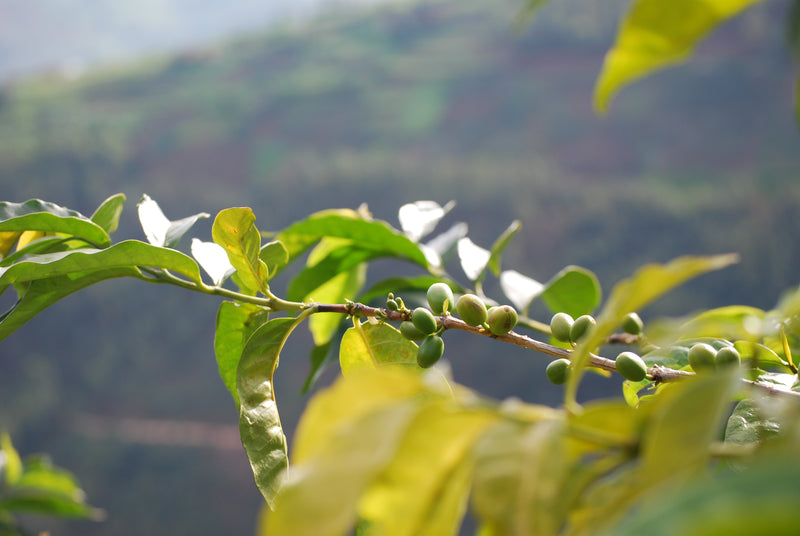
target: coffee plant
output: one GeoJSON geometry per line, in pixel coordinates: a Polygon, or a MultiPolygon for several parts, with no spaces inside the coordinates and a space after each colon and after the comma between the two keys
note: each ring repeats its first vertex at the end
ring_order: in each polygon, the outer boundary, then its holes
{"type": "MultiPolygon", "coordinates": [[[[425,200],[400,207],[400,229],[373,217],[365,208],[319,211],[264,239],[251,208],[226,208],[214,217],[210,241],[192,237],[188,254],[175,248],[203,213],[171,222],[151,198],[143,196],[137,208],[146,240],[112,240],[126,198],[116,194],[89,216],[42,200],[0,203],[0,289],[18,294],[16,302],[0,319],[1,340],[54,302],[89,285],[111,278],[132,277],[146,283],[173,285],[221,299],[214,345],[220,376],[238,407],[240,434],[257,485],[269,507],[264,523],[268,534],[316,535],[357,534],[457,534],[468,504],[482,534],[633,534],[643,526],[667,524],[673,533],[761,527],[766,519],[780,527],[800,528],[790,506],[800,493],[788,483],[795,478],[800,398],[794,355],[800,338],[800,293],[791,293],[770,312],[737,305],[706,311],[680,323],[643,324],[635,312],[689,278],[731,265],[737,256],[683,257],[662,265],[647,265],[615,286],[602,306],[598,279],[584,267],[568,266],[544,283],[502,266],[502,255],[521,226],[514,221],[488,250],[472,242],[460,224],[426,240],[451,207],[425,200]],[[452,329],[522,347],[552,360],[546,377],[564,387],[563,407],[491,400],[449,378],[446,367],[437,367],[452,329]],[[315,344],[305,390],[313,386],[330,353],[337,354],[342,378],[313,396],[302,418],[289,456],[272,380],[282,350],[298,326],[307,325],[315,344]],[[578,390],[587,371],[595,371],[623,384],[624,398],[578,403],[578,390]],[[369,262],[384,258],[404,261],[402,271],[364,288],[369,262]],[[284,296],[270,285],[275,275],[294,268],[284,296]],[[529,318],[530,307],[539,300],[552,311],[552,319],[529,318]],[[504,296],[487,297],[483,286],[489,276],[498,278],[504,296]],[[717,494],[713,503],[685,500],[703,491],[717,494]],[[615,360],[602,355],[617,344],[625,348],[615,360]],[[451,253],[463,279],[446,271],[451,253]]],[[[55,499],[22,500],[37,489],[25,483],[33,466],[20,464],[8,438],[4,436],[0,509],[7,524],[11,511],[59,504],[68,515],[95,516],[72,480],[55,499]]]]}
{"type": "MultiPolygon", "coordinates": [[[[793,512],[800,499],[800,384],[796,359],[800,345],[800,291],[789,291],[771,311],[737,304],[709,310],[680,320],[644,322],[637,313],[668,291],[694,277],[734,264],[737,256],[684,257],[643,267],[611,288],[604,303],[597,278],[587,269],[570,265],[544,282],[502,266],[503,253],[521,228],[516,221],[487,249],[472,242],[462,224],[429,238],[453,205],[422,201],[400,207],[398,228],[371,215],[366,208],[318,211],[274,234],[259,231],[251,208],[228,208],[215,215],[210,239],[192,238],[187,253],[176,247],[205,212],[171,221],[147,195],[137,205],[146,240],[112,240],[126,198],[119,193],[103,202],[91,216],[42,200],[0,203],[0,292],[16,293],[16,303],[0,317],[0,342],[56,301],[93,284],[119,277],[175,286],[220,300],[214,346],[220,376],[237,407],[241,440],[267,507],[259,531],[271,535],[457,535],[468,510],[480,535],[800,534],[800,520],[793,512]],[[563,388],[563,403],[558,407],[488,398],[451,380],[442,359],[458,365],[444,350],[452,329],[524,348],[549,361],[546,378],[563,388]],[[309,377],[298,389],[311,390],[332,356],[337,356],[342,377],[310,399],[290,449],[282,427],[272,378],[282,351],[302,324],[314,340],[309,377]],[[581,402],[577,394],[588,371],[622,384],[622,398],[581,402]],[[370,262],[387,258],[402,261],[402,271],[366,287],[370,262]],[[272,280],[286,269],[293,273],[284,292],[276,292],[272,280]],[[484,282],[496,277],[503,296],[488,296],[484,282]],[[549,318],[533,318],[533,305],[549,310],[549,318]],[[447,271],[451,255],[459,269],[458,277],[447,271]]],[[[595,105],[602,112],[620,87],[652,71],[688,58],[697,42],[719,24],[759,0],[637,0],[628,11],[596,85],[595,105]]],[[[0,437],[0,534],[23,534],[14,515],[28,512],[96,519],[73,477],[42,458],[21,459],[6,434],[0,437]]],[[[530,0],[526,13],[545,2],[530,0]]]]}

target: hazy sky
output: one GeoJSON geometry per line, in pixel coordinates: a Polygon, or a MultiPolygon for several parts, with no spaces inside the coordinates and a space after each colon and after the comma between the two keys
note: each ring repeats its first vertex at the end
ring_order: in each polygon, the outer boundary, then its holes
{"type": "Polygon", "coordinates": [[[96,63],[131,58],[139,54],[175,50],[195,46],[239,33],[263,28],[274,22],[291,17],[302,17],[324,8],[332,9],[339,5],[385,1],[379,0],[138,0],[6,0],[0,0],[0,82],[39,71],[66,67],[77,68],[96,63]]]}

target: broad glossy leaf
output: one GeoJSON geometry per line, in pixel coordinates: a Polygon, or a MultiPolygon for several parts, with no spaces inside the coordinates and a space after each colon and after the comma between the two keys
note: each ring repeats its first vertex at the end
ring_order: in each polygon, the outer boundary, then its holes
{"type": "Polygon", "coordinates": [[[427,268],[427,261],[419,246],[386,223],[378,220],[367,220],[353,210],[330,210],[316,213],[282,231],[277,237],[285,246],[289,254],[289,263],[324,237],[341,238],[350,240],[364,250],[378,250],[399,258],[410,261],[427,268]]]}
{"type": "MultiPolygon", "coordinates": [[[[60,206],[50,202],[34,199],[23,203],[0,202],[0,232],[20,232],[30,230],[61,233],[86,239],[97,247],[107,247],[110,243],[110,238],[104,229],[78,212],[60,206]]],[[[5,243],[10,239],[10,235],[6,235],[5,243]]]]}
{"type": "Polygon", "coordinates": [[[336,381],[333,386],[318,393],[310,402],[299,424],[293,447],[293,463],[287,483],[279,497],[278,508],[268,518],[269,534],[291,534],[295,536],[338,536],[346,534],[354,525],[360,495],[380,472],[390,463],[403,436],[422,407],[421,401],[433,395],[439,399],[451,396],[446,385],[432,383],[436,378],[396,367],[382,367],[355,372],[336,381]]]}
{"type": "MultiPolygon", "coordinates": [[[[366,264],[359,264],[346,271],[335,275],[312,292],[314,300],[324,303],[343,303],[349,299],[354,299],[363,286],[366,276],[366,264]]],[[[343,320],[341,315],[320,313],[312,316],[309,320],[309,327],[316,345],[326,344],[334,336],[343,320]]],[[[309,294],[308,298],[313,297],[309,294]]]]}
{"type": "Polygon", "coordinates": [[[738,403],[728,419],[725,431],[725,441],[740,444],[757,444],[769,437],[773,437],[780,432],[780,425],[778,421],[765,417],[758,404],[753,399],[744,399],[738,403]]]}
{"type": "Polygon", "coordinates": [[[458,241],[457,246],[458,256],[463,270],[465,274],[471,282],[476,282],[482,280],[489,262],[491,255],[490,251],[476,245],[470,238],[466,237],[458,241]]]}
{"type": "Polygon", "coordinates": [[[468,230],[468,224],[460,222],[453,225],[446,231],[434,237],[424,244],[420,246],[428,259],[429,263],[435,267],[441,267],[455,250],[459,240],[467,236],[468,230]]]}
{"type": "Polygon", "coordinates": [[[718,308],[702,312],[687,322],[681,327],[680,336],[684,338],[701,336],[722,338],[733,340],[744,339],[749,340],[760,336],[766,315],[765,311],[754,307],[737,305],[718,308]]]}
{"type": "Polygon", "coordinates": [[[220,376],[233,397],[238,410],[240,406],[236,383],[237,368],[246,342],[255,329],[268,320],[268,314],[262,309],[252,304],[240,303],[225,301],[220,304],[216,319],[216,328],[214,342],[214,348],[220,376]]]}
{"type": "Polygon", "coordinates": [[[221,286],[224,281],[233,274],[236,270],[231,263],[225,250],[222,246],[213,242],[205,242],[193,237],[191,244],[191,253],[194,258],[210,277],[215,286],[221,286]]]}
{"type": "MultiPolygon", "coordinates": [[[[294,301],[310,299],[319,303],[340,303],[343,297],[353,299],[361,289],[361,285],[355,288],[355,280],[347,290],[352,291],[348,296],[342,296],[337,300],[330,286],[327,293],[331,298],[325,298],[322,293],[317,293],[317,290],[324,286],[335,276],[342,274],[355,274],[364,272],[365,268],[363,263],[384,255],[379,251],[362,249],[356,244],[347,244],[331,250],[327,255],[302,270],[290,283],[287,290],[287,298],[294,301]]],[[[337,285],[341,285],[348,278],[344,277],[337,285]]]]}
{"type": "Polygon", "coordinates": [[[564,516],[569,507],[570,500],[566,496],[566,485],[571,475],[574,463],[566,446],[563,421],[547,420],[526,425],[510,422],[502,423],[488,431],[476,446],[472,503],[475,514],[491,534],[532,534],[548,536],[557,534],[563,523],[564,516]]]}
{"type": "Polygon", "coordinates": [[[213,240],[225,249],[232,265],[236,268],[239,281],[249,291],[266,290],[266,282],[269,278],[269,273],[266,263],[259,258],[261,237],[255,225],[255,216],[250,208],[229,208],[219,212],[213,224],[212,231],[213,240]]]}
{"type": "Polygon", "coordinates": [[[471,467],[470,451],[475,441],[486,428],[497,420],[497,414],[486,410],[466,410],[458,408],[452,399],[429,404],[417,414],[399,443],[394,457],[367,489],[359,501],[359,513],[376,533],[385,536],[419,536],[423,534],[442,536],[457,534],[470,488],[469,476],[471,467]]]}
{"type": "Polygon", "coordinates": [[[117,230],[121,214],[126,197],[123,193],[118,193],[106,199],[94,212],[90,219],[106,231],[106,233],[111,234],[117,230]]]}
{"type": "Polygon", "coordinates": [[[4,258],[12,251],[19,238],[23,231],[6,231],[4,232],[0,232],[0,258],[4,258]]]}
{"type": "Polygon", "coordinates": [[[169,270],[185,276],[194,282],[200,283],[199,267],[193,259],[175,250],[153,246],[139,241],[127,240],[104,249],[83,249],[27,256],[10,266],[0,268],[0,286],[70,274],[82,274],[94,270],[105,270],[145,266],[169,270]]]}
{"type": "Polygon", "coordinates": [[[568,409],[575,409],[577,389],[592,350],[600,345],[603,340],[616,329],[624,315],[630,312],[637,312],[663,294],[692,278],[704,273],[726,267],[738,261],[738,255],[719,255],[707,257],[686,256],[678,258],[666,264],[652,264],[643,266],[631,277],[622,281],[615,286],[597,319],[597,325],[590,335],[584,338],[572,354],[573,371],[568,380],[565,391],[565,399],[568,409]]]}
{"type": "Polygon", "coordinates": [[[80,273],[72,273],[31,281],[20,298],[13,307],[0,317],[0,342],[36,315],[57,301],[83,288],[104,280],[120,277],[143,277],[140,271],[133,267],[123,267],[80,273]]]}
{"type": "Polygon", "coordinates": [[[576,266],[567,266],[547,282],[541,296],[545,303],[552,312],[565,312],[576,318],[584,314],[591,314],[600,303],[602,293],[598,279],[594,273],[584,268],[576,266]]]}
{"type": "Polygon", "coordinates": [[[259,258],[267,265],[270,276],[271,277],[285,266],[289,261],[289,255],[285,246],[279,241],[275,240],[267,243],[262,246],[259,253],[259,258]]]}
{"type": "Polygon", "coordinates": [[[723,473],[714,478],[698,479],[682,487],[678,493],[673,490],[666,490],[610,531],[615,536],[665,536],[752,535],[800,534],[800,518],[796,514],[796,506],[800,501],[800,468],[795,460],[777,459],[753,467],[742,473],[723,473]]]}
{"type": "Polygon", "coordinates": [[[641,450],[642,470],[653,483],[668,480],[682,474],[690,474],[704,468],[710,459],[709,446],[719,435],[733,395],[739,383],[738,370],[725,371],[719,370],[712,374],[700,375],[679,382],[662,391],[653,401],[654,407],[650,408],[652,416],[643,435],[641,450]]]}
{"type": "Polygon", "coordinates": [[[489,268],[490,268],[495,276],[499,276],[501,271],[501,265],[502,255],[513,237],[521,230],[522,226],[521,222],[518,220],[514,220],[509,226],[497,239],[491,248],[490,253],[490,257],[488,263],[489,268]]]}
{"type": "Polygon", "coordinates": [[[36,490],[20,489],[11,492],[0,497],[0,511],[6,511],[68,518],[100,520],[104,517],[100,511],[82,502],[71,498],[36,490]]]}
{"type": "Polygon", "coordinates": [[[718,25],[761,0],[673,0],[666,2],[659,0],[636,0],[630,8],[618,31],[616,43],[606,56],[602,70],[596,84],[594,97],[596,110],[605,112],[611,99],[620,88],[634,80],[661,68],[687,60],[693,52],[695,46],[718,25]]]}
{"type": "Polygon", "coordinates": [[[264,323],[254,331],[245,344],[237,369],[236,380],[236,387],[240,404],[240,414],[239,423],[241,439],[251,465],[257,486],[269,505],[273,508],[288,465],[287,446],[276,403],[273,385],[273,374],[278,365],[279,355],[287,338],[301,320],[293,318],[277,318],[264,323]]]}
{"type": "Polygon", "coordinates": [[[375,323],[367,321],[361,323],[356,327],[349,328],[345,333],[342,339],[340,349],[340,363],[342,372],[345,376],[356,370],[373,367],[384,364],[401,363],[416,367],[417,345],[405,338],[396,328],[384,323],[375,323]]]}
{"type": "Polygon", "coordinates": [[[138,204],[138,212],[141,225],[150,244],[170,248],[175,247],[185,233],[195,224],[198,219],[210,217],[208,213],[200,213],[175,221],[171,221],[166,217],[157,203],[145,194],[138,204]]]}
{"type": "MultiPolygon", "coordinates": [[[[25,255],[33,255],[67,250],[71,248],[66,244],[73,239],[56,236],[48,236],[35,241],[7,256],[0,263],[0,267],[7,267],[13,264],[25,255]]],[[[81,246],[85,246],[85,243],[81,242],[81,246]]]]}
{"type": "Polygon", "coordinates": [[[504,293],[515,307],[523,313],[527,311],[531,304],[544,290],[545,286],[539,282],[514,270],[505,270],[500,275],[499,282],[504,293]]]}
{"type": "Polygon", "coordinates": [[[17,243],[17,251],[23,249],[32,243],[48,235],[43,231],[24,231],[20,236],[17,243]]]}
{"type": "Polygon", "coordinates": [[[413,241],[417,242],[425,236],[431,233],[439,222],[455,205],[455,201],[450,201],[444,207],[433,201],[419,201],[401,206],[398,212],[398,217],[402,231],[413,241]]]}

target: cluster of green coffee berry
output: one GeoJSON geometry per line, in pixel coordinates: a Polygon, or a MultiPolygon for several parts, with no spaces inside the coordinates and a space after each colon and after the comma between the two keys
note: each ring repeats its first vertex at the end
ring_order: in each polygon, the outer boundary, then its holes
{"type": "Polygon", "coordinates": [[[717,350],[709,344],[700,342],[695,344],[689,349],[688,356],[689,364],[696,373],[701,373],[718,368],[722,368],[730,366],[739,366],[741,363],[741,358],[739,353],[734,346],[725,346],[717,350]]]}
{"type": "MultiPolygon", "coordinates": [[[[518,315],[515,309],[508,305],[491,306],[489,309],[481,298],[473,294],[463,294],[456,302],[451,288],[446,283],[438,282],[428,288],[426,295],[429,308],[420,306],[411,311],[411,319],[400,324],[399,330],[404,337],[413,341],[418,341],[417,361],[420,367],[427,368],[435,364],[443,355],[444,345],[441,334],[445,327],[437,320],[437,316],[449,315],[454,304],[456,313],[467,324],[475,327],[480,326],[496,336],[502,336],[510,332],[518,323],[518,315]]],[[[387,308],[400,311],[403,307],[402,302],[391,294],[387,300],[387,308]]]]}
{"type": "MultiPolygon", "coordinates": [[[[577,344],[596,324],[595,318],[587,314],[574,319],[568,313],[560,312],[551,317],[550,327],[552,336],[559,341],[573,344],[577,344]]],[[[625,378],[631,381],[641,381],[647,376],[647,366],[643,359],[634,352],[626,351],[620,353],[615,360],[616,371],[625,378]]],[[[553,361],[546,367],[546,375],[551,382],[557,385],[563,384],[567,381],[572,363],[564,357],[553,361]]],[[[624,332],[633,335],[639,335],[643,329],[643,322],[637,313],[633,312],[626,315],[621,322],[621,326],[624,332]]]]}

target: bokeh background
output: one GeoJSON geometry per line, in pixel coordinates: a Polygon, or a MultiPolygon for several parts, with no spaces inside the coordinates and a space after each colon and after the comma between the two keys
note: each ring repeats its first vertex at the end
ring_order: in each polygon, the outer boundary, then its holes
{"type": "MultiPolygon", "coordinates": [[[[89,214],[108,196],[121,191],[129,197],[116,239],[142,238],[134,205],[144,192],[156,199],[171,219],[233,206],[252,206],[262,230],[278,230],[318,209],[368,205],[374,216],[397,224],[397,208],[418,199],[458,203],[441,227],[465,221],[475,242],[487,248],[513,219],[524,225],[507,252],[503,264],[544,282],[568,263],[594,270],[606,290],[642,264],[686,254],[741,253],[740,264],[682,287],[642,313],[646,320],[657,315],[682,316],[700,308],[742,303],[770,309],[784,290],[799,283],[800,133],[793,113],[796,70],[785,35],[787,0],[768,0],[722,28],[700,46],[691,63],[665,71],[624,89],[604,118],[591,108],[591,90],[625,1],[552,0],[530,23],[519,24],[520,0],[246,1],[193,0],[99,1],[0,0],[0,197],[11,202],[41,197],[89,214]]],[[[61,301],[0,344],[0,423],[23,454],[44,451],[79,476],[91,502],[107,512],[104,523],[31,521],[60,535],[252,534],[261,501],[238,437],[235,407],[218,376],[213,351],[215,299],[133,281],[110,281],[61,301]]],[[[451,334],[447,354],[455,379],[489,394],[557,405],[561,391],[544,380],[545,358],[515,349],[501,349],[451,334]]],[[[290,435],[308,397],[299,392],[309,368],[309,337],[296,334],[282,357],[276,380],[282,417],[290,435]]],[[[619,392],[619,382],[595,378],[584,397],[619,392]]],[[[209,240],[211,222],[205,219],[190,234],[209,240]]],[[[408,274],[408,266],[386,263],[375,269],[408,274]]],[[[4,310],[14,301],[9,291],[0,298],[4,310]]]]}

